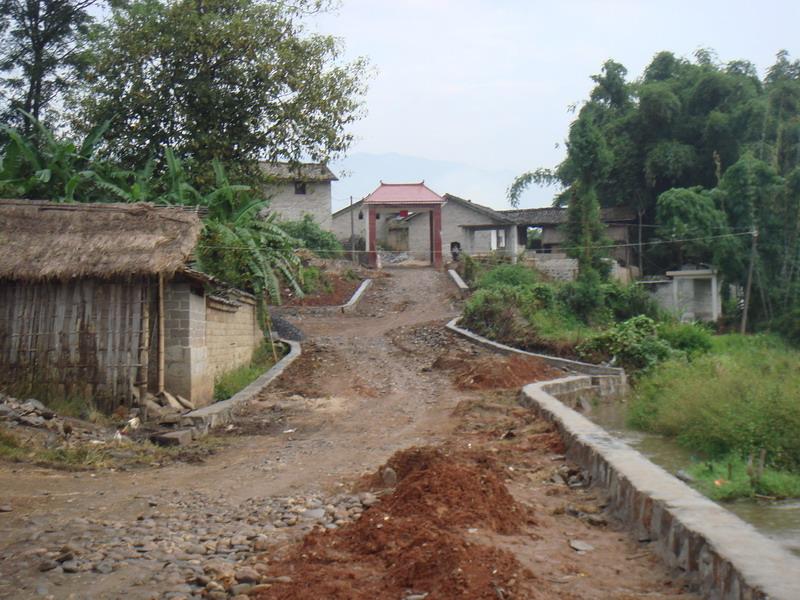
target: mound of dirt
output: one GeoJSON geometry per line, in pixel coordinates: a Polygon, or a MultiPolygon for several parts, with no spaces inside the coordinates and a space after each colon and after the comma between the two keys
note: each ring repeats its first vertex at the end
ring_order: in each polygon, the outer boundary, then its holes
{"type": "Polygon", "coordinates": [[[564,373],[535,357],[516,355],[508,357],[501,357],[494,355],[475,357],[464,354],[447,354],[440,357],[433,363],[432,367],[449,371],[457,388],[463,390],[507,389],[516,388],[532,382],[557,378],[564,373]]]}
{"type": "Polygon", "coordinates": [[[518,532],[527,519],[526,511],[516,503],[497,474],[492,460],[473,454],[449,454],[436,448],[412,448],[396,454],[386,465],[396,470],[398,482],[394,492],[366,511],[360,520],[335,531],[316,531],[310,534],[281,561],[269,567],[276,576],[290,576],[291,582],[278,582],[257,597],[266,599],[297,600],[311,598],[359,600],[383,598],[402,598],[411,593],[427,594],[429,600],[491,600],[520,597],[521,581],[530,579],[531,575],[523,569],[511,552],[471,542],[469,528],[483,528],[499,533],[518,532]]]}

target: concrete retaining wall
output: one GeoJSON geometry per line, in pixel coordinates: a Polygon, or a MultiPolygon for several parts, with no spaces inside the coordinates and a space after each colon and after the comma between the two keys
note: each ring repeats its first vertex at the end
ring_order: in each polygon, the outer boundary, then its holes
{"type": "Polygon", "coordinates": [[[269,313],[280,316],[321,316],[339,313],[349,313],[355,311],[366,292],[372,284],[373,279],[364,279],[346,304],[334,306],[304,306],[282,307],[271,307],[269,313]]]}
{"type": "Polygon", "coordinates": [[[669,565],[685,572],[705,597],[714,600],[800,600],[800,560],[748,524],[677,479],[633,449],[564,404],[558,398],[574,398],[592,388],[592,377],[570,376],[561,379],[527,385],[522,390],[521,403],[556,425],[566,445],[568,458],[588,471],[593,484],[605,487],[609,495],[610,510],[640,536],[650,538],[669,565]]]}
{"type": "Polygon", "coordinates": [[[459,318],[455,318],[446,325],[449,330],[475,343],[504,354],[521,354],[535,357],[551,365],[567,371],[597,376],[606,376],[607,378],[603,384],[606,393],[615,393],[626,386],[625,374],[624,369],[587,363],[525,351],[490,340],[458,326],[459,318]]]}

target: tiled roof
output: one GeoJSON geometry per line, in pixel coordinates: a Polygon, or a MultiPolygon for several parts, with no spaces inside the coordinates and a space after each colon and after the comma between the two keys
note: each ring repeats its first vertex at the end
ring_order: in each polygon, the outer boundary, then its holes
{"type": "MultiPolygon", "coordinates": [[[[505,210],[499,212],[516,223],[533,226],[556,225],[566,223],[567,219],[567,208],[545,207],[543,208],[505,210]]],[[[600,213],[601,220],[606,223],[617,222],[629,222],[636,221],[637,216],[635,211],[626,207],[610,207],[601,209],[600,213]]]]}
{"type": "Polygon", "coordinates": [[[300,163],[278,162],[263,162],[259,164],[266,175],[277,180],[282,181],[320,182],[333,181],[338,181],[338,179],[332,171],[326,165],[317,163],[300,163]]]}
{"type": "Polygon", "coordinates": [[[378,188],[364,199],[364,204],[381,205],[409,205],[442,204],[445,200],[425,185],[424,181],[419,183],[388,184],[381,182],[378,188]]]}
{"type": "Polygon", "coordinates": [[[474,203],[471,201],[446,193],[444,199],[461,205],[484,215],[496,221],[503,223],[509,223],[513,222],[507,215],[488,207],[474,203]]]}

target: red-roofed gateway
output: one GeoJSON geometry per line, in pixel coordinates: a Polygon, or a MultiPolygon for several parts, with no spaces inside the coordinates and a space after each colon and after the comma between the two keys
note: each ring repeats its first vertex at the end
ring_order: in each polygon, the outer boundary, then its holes
{"type": "Polygon", "coordinates": [[[380,186],[364,199],[364,205],[368,210],[367,245],[369,264],[374,268],[377,264],[377,231],[376,221],[381,208],[389,208],[394,212],[430,212],[431,262],[436,269],[443,266],[441,237],[442,233],[441,209],[446,200],[425,185],[424,181],[419,183],[388,184],[381,182],[380,186]]]}

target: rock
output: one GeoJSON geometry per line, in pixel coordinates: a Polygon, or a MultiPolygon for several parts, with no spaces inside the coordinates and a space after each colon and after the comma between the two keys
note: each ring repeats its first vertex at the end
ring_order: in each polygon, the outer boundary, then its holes
{"type": "Polygon", "coordinates": [[[253,543],[253,549],[256,551],[263,551],[268,549],[270,545],[269,539],[265,536],[258,536],[253,543]]]}
{"type": "Polygon", "coordinates": [[[394,487],[397,482],[397,475],[394,469],[390,467],[386,467],[381,471],[382,479],[384,483],[387,487],[394,487]]]}
{"type": "Polygon", "coordinates": [[[574,540],[569,540],[569,544],[572,549],[578,552],[586,552],[594,550],[594,547],[586,542],[578,539],[572,539],[574,540]]]}
{"type": "Polygon", "coordinates": [[[316,508],[314,509],[305,510],[301,515],[302,518],[306,520],[316,520],[324,518],[326,513],[323,508],[316,508]]]}
{"type": "Polygon", "coordinates": [[[102,561],[95,564],[94,569],[97,572],[103,574],[110,574],[113,570],[113,566],[110,562],[106,561],[102,561]]]}
{"type": "Polygon", "coordinates": [[[586,517],[586,521],[591,525],[600,527],[601,526],[607,526],[607,521],[603,516],[591,514],[586,517]]]}
{"type": "Polygon", "coordinates": [[[36,415],[32,414],[30,415],[25,415],[18,417],[17,421],[22,424],[33,427],[40,427],[44,425],[45,421],[43,417],[36,415]]]}
{"type": "Polygon", "coordinates": [[[274,576],[272,577],[267,577],[263,580],[267,583],[292,583],[293,579],[289,576],[274,576]]]}
{"type": "Polygon", "coordinates": [[[0,419],[12,420],[17,418],[18,414],[16,411],[9,406],[5,404],[0,404],[0,419]]]}
{"type": "Polygon", "coordinates": [[[60,565],[54,560],[50,559],[46,559],[39,564],[38,569],[41,572],[46,572],[54,569],[60,565]]]}
{"type": "Polygon", "coordinates": [[[254,568],[244,566],[235,571],[235,578],[237,582],[242,583],[258,583],[262,577],[260,575],[254,568]]]}
{"type": "Polygon", "coordinates": [[[35,413],[47,419],[51,419],[55,416],[54,412],[39,401],[35,399],[29,399],[21,404],[20,409],[23,414],[30,413],[35,413]]]}
{"type": "Polygon", "coordinates": [[[689,473],[684,470],[679,470],[674,474],[678,479],[686,483],[691,484],[695,482],[695,479],[689,473]]]}
{"type": "Polygon", "coordinates": [[[80,570],[79,566],[77,562],[73,560],[64,561],[61,565],[62,569],[63,569],[64,573],[76,573],[80,570]]]}
{"type": "Polygon", "coordinates": [[[182,429],[184,430],[171,431],[171,432],[155,434],[150,438],[152,442],[162,446],[181,446],[189,444],[193,438],[191,429],[182,429]]]}
{"type": "Polygon", "coordinates": [[[261,584],[251,587],[248,593],[250,597],[257,595],[270,589],[273,586],[270,584],[261,584]]]}
{"type": "Polygon", "coordinates": [[[366,507],[370,507],[378,503],[378,498],[374,494],[367,492],[363,492],[365,493],[360,494],[359,498],[362,505],[366,507]]]}
{"type": "Polygon", "coordinates": [[[5,513],[14,511],[13,510],[13,508],[9,505],[4,505],[0,506],[0,513],[5,513]]]}

